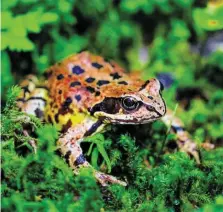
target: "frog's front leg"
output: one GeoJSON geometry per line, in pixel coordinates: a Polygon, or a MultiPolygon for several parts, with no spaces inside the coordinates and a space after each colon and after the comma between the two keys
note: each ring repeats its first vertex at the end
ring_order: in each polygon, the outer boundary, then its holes
{"type": "MultiPolygon", "coordinates": [[[[21,91],[18,97],[17,98],[17,105],[21,111],[27,114],[33,115],[37,117],[41,120],[43,120],[43,117],[46,104],[48,97],[48,89],[45,85],[43,81],[42,83],[33,75],[27,75],[24,80],[20,83],[21,91]]],[[[35,140],[32,139],[28,141],[34,151],[35,154],[37,150],[37,144],[36,146],[35,140]]],[[[30,117],[29,117],[24,114],[24,115],[18,117],[18,120],[23,120],[23,121],[28,123],[30,121],[30,117]]],[[[24,127],[23,134],[29,138],[29,134],[30,130],[25,129],[28,127],[24,127]]]]}
{"type": "Polygon", "coordinates": [[[171,126],[171,131],[176,134],[177,138],[177,144],[181,151],[187,152],[189,154],[193,156],[198,164],[200,164],[200,157],[197,149],[197,145],[190,137],[189,133],[186,130],[185,132],[184,126],[182,122],[179,118],[175,117],[173,112],[171,110],[167,109],[167,113],[166,114],[162,119],[162,120],[167,127],[171,126]]]}
{"type": "MultiPolygon", "coordinates": [[[[67,162],[73,170],[75,174],[79,174],[79,169],[83,167],[92,167],[86,160],[83,154],[80,144],[83,140],[83,138],[93,134],[101,128],[103,124],[99,121],[96,122],[92,124],[88,119],[85,123],[77,125],[68,129],[67,132],[62,135],[61,136],[58,141],[58,145],[67,162]]],[[[102,186],[106,186],[109,183],[119,184],[125,186],[127,186],[125,182],[121,181],[110,175],[105,174],[96,170],[92,168],[94,173],[94,175],[98,181],[102,186]]]]}

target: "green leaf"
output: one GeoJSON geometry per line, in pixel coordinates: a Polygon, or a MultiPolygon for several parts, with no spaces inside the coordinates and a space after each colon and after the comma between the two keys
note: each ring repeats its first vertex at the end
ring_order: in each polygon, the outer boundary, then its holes
{"type": "MultiPolygon", "coordinates": [[[[111,163],[106,151],[104,147],[104,142],[105,144],[104,137],[102,134],[97,134],[93,136],[88,138],[85,140],[83,141],[86,142],[91,142],[96,144],[97,146],[98,151],[99,151],[106,163],[108,168],[108,173],[112,172],[111,171],[111,163]]],[[[89,147],[92,148],[92,147],[93,146],[89,147]]]]}
{"type": "Polygon", "coordinates": [[[34,45],[33,42],[28,39],[29,38],[23,37],[17,37],[10,34],[10,36],[8,38],[8,44],[7,44],[10,50],[15,51],[30,51],[34,49],[34,45]],[[13,38],[13,40],[10,40],[10,38],[13,38]]]}
{"type": "Polygon", "coordinates": [[[10,42],[10,40],[8,36],[9,33],[7,32],[1,32],[1,50],[5,50],[8,46],[10,42]]]}
{"type": "Polygon", "coordinates": [[[18,36],[25,37],[27,34],[27,30],[24,23],[24,18],[23,20],[24,16],[22,15],[18,15],[20,16],[16,16],[13,20],[13,24],[11,25],[10,26],[9,31],[13,34],[15,35],[13,36],[18,36]]]}
{"type": "Polygon", "coordinates": [[[107,165],[108,169],[108,173],[112,172],[111,171],[111,163],[109,158],[106,152],[102,143],[97,143],[97,146],[98,150],[104,159],[107,165]]]}
{"type": "Polygon", "coordinates": [[[43,13],[40,18],[40,22],[43,24],[55,23],[56,22],[60,19],[59,18],[58,14],[50,12],[46,12],[48,13],[43,13]]]}
{"type": "Polygon", "coordinates": [[[28,31],[36,33],[39,33],[41,29],[40,27],[40,23],[39,16],[40,16],[42,15],[38,13],[40,12],[31,12],[27,13],[27,14],[23,16],[23,21],[25,26],[28,31]]]}
{"type": "Polygon", "coordinates": [[[16,6],[16,5],[18,1],[19,0],[12,0],[8,1],[6,0],[5,1],[1,1],[2,6],[1,4],[2,10],[6,10],[11,8],[15,6],[16,6]]]}
{"type": "Polygon", "coordinates": [[[82,36],[75,35],[70,38],[71,39],[66,39],[66,38],[55,33],[53,35],[55,42],[55,51],[57,54],[55,55],[56,59],[56,60],[60,60],[68,55],[75,53],[80,51],[86,47],[88,43],[87,38],[86,38],[82,36]]]}
{"type": "Polygon", "coordinates": [[[2,83],[2,90],[4,93],[4,90],[8,87],[13,84],[14,80],[14,79],[11,73],[11,64],[10,59],[7,52],[3,51],[1,54],[1,61],[2,59],[1,66],[1,73],[2,77],[1,75],[2,83]]]}
{"type": "Polygon", "coordinates": [[[204,9],[197,8],[193,10],[193,17],[194,21],[198,28],[203,28],[201,29],[213,31],[223,29],[223,6],[219,7],[214,9],[209,7],[204,9]]]}
{"type": "Polygon", "coordinates": [[[58,132],[54,126],[49,124],[46,125],[42,127],[39,127],[36,132],[37,132],[38,138],[39,141],[38,146],[41,150],[49,152],[54,152],[56,148],[56,142],[58,138],[58,132]]]}
{"type": "Polygon", "coordinates": [[[99,153],[98,149],[96,148],[94,148],[91,156],[91,162],[92,166],[96,168],[97,170],[98,168],[98,164],[97,164],[99,153]]]}
{"type": "Polygon", "coordinates": [[[1,25],[1,29],[8,29],[13,23],[12,13],[9,11],[5,11],[1,12],[1,19],[2,17],[1,25]]]}

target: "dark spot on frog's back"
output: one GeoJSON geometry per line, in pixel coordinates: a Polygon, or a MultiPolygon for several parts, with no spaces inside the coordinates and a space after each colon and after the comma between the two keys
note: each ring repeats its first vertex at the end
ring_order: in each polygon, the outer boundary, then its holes
{"type": "Polygon", "coordinates": [[[95,62],[91,64],[93,65],[92,66],[98,69],[102,68],[104,66],[96,62],[95,62]]]}
{"type": "Polygon", "coordinates": [[[121,78],[121,76],[116,72],[109,75],[113,77],[113,80],[121,78]]]}
{"type": "Polygon", "coordinates": [[[89,83],[91,83],[95,81],[95,78],[90,77],[85,80],[85,81],[89,83]]]}
{"type": "Polygon", "coordinates": [[[140,91],[146,88],[146,87],[150,82],[150,80],[147,80],[141,87],[139,90],[140,91]]]}
{"type": "Polygon", "coordinates": [[[62,94],[62,90],[60,90],[59,89],[58,94],[62,94]]]}
{"type": "Polygon", "coordinates": [[[91,92],[89,93],[94,93],[95,91],[95,89],[93,87],[89,86],[86,87],[87,91],[91,92]]]}
{"type": "Polygon", "coordinates": [[[101,86],[104,85],[111,83],[107,80],[99,80],[97,83],[97,85],[101,86]]]}
{"type": "Polygon", "coordinates": [[[73,114],[74,112],[71,108],[65,107],[66,108],[62,107],[63,108],[60,108],[57,114],[54,115],[57,116],[57,119],[59,115],[63,115],[62,116],[68,113],[73,114]]]}
{"type": "Polygon", "coordinates": [[[70,83],[70,87],[73,87],[81,85],[81,83],[77,81],[72,82],[70,83]]]}
{"type": "Polygon", "coordinates": [[[79,66],[74,66],[72,69],[72,73],[78,75],[79,75],[85,72],[84,69],[83,69],[79,66]]]}
{"type": "Polygon", "coordinates": [[[54,119],[56,123],[59,123],[59,113],[58,113],[54,115],[54,119]]]}
{"type": "Polygon", "coordinates": [[[67,132],[67,131],[72,125],[72,121],[71,120],[67,120],[69,121],[64,125],[62,127],[61,133],[63,133],[67,132]]]}
{"type": "Polygon", "coordinates": [[[122,81],[118,82],[118,84],[128,85],[129,84],[125,81],[122,81]]]}
{"type": "Polygon", "coordinates": [[[63,107],[66,108],[72,103],[72,99],[69,97],[68,96],[63,104],[63,107]]]}
{"type": "Polygon", "coordinates": [[[96,91],[95,96],[99,96],[101,94],[100,91],[96,91]]]}
{"type": "Polygon", "coordinates": [[[48,114],[47,119],[49,123],[53,123],[52,119],[50,115],[49,116],[48,114]]]}
{"type": "Polygon", "coordinates": [[[57,77],[58,80],[60,80],[64,78],[63,74],[59,74],[57,77]]]}
{"type": "Polygon", "coordinates": [[[23,88],[24,93],[27,93],[25,92],[30,93],[30,91],[28,87],[28,85],[26,86],[21,87],[22,90],[23,88]]]}
{"type": "Polygon", "coordinates": [[[81,99],[81,95],[75,95],[75,99],[79,102],[81,99]]]}

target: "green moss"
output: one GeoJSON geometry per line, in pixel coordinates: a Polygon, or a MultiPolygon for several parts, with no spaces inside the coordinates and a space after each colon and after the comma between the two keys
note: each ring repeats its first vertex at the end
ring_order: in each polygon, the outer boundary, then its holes
{"type": "MultiPolygon", "coordinates": [[[[182,210],[186,211],[191,210],[206,204],[201,211],[211,208],[219,208],[219,205],[213,205],[212,201],[216,195],[221,195],[223,187],[223,163],[221,159],[223,154],[223,147],[209,152],[203,150],[201,153],[202,157],[202,165],[197,165],[187,154],[178,152],[170,154],[159,154],[152,150],[161,148],[160,144],[155,142],[152,137],[144,143],[145,148],[140,147],[141,144],[136,142],[131,136],[120,133],[115,129],[116,133],[116,137],[112,131],[106,134],[106,139],[100,134],[87,140],[92,144],[98,144],[93,148],[103,155],[101,156],[92,152],[92,165],[96,164],[96,168],[101,168],[105,170],[106,167],[112,166],[111,174],[117,175],[126,179],[128,183],[128,187],[124,187],[117,185],[113,185],[103,189],[98,186],[92,176],[91,170],[82,170],[79,176],[74,176],[71,170],[62,158],[57,154],[55,142],[58,137],[56,129],[50,125],[46,125],[37,129],[38,143],[38,151],[34,155],[29,148],[27,153],[25,146],[13,136],[12,129],[8,127],[8,130],[3,131],[2,152],[2,172],[3,176],[2,181],[2,209],[9,211],[40,211],[44,210],[57,211],[65,210],[70,211],[98,211],[102,208],[109,211],[123,210],[126,211],[145,211],[152,210],[157,211],[182,210]],[[111,143],[111,139],[117,141],[111,143]],[[101,160],[99,165],[97,160],[101,160]]],[[[10,117],[10,111],[16,111],[17,115],[22,115],[16,110],[14,99],[18,91],[17,86],[9,92],[9,99],[4,110],[2,126],[4,130],[8,125],[14,125],[15,120],[10,117]]],[[[162,131],[163,125],[158,126],[157,122],[152,129],[154,134],[162,131]]],[[[17,130],[21,127],[16,125],[17,130]]]]}

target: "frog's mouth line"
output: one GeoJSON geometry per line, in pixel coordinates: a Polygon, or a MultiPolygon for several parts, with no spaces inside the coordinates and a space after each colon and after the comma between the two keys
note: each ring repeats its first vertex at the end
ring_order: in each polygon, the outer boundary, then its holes
{"type": "Polygon", "coordinates": [[[157,120],[163,117],[162,116],[161,114],[157,117],[153,116],[148,119],[141,119],[139,120],[135,118],[132,120],[118,119],[114,119],[107,117],[106,116],[107,121],[108,119],[110,123],[111,122],[114,120],[118,124],[126,123],[124,124],[135,124],[133,125],[140,124],[144,124],[152,122],[155,120],[157,120]]]}

